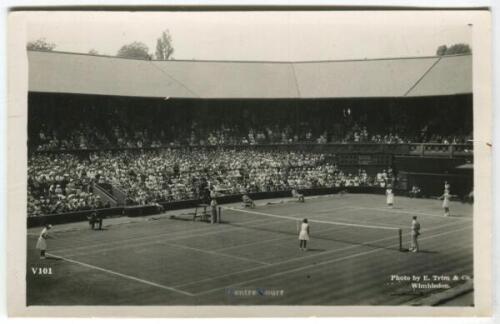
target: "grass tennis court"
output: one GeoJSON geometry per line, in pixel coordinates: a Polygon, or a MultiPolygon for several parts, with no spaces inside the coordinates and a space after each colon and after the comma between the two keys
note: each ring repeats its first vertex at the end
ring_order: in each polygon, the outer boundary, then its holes
{"type": "MultiPolygon", "coordinates": [[[[452,217],[442,217],[441,200],[397,198],[394,210],[385,206],[385,197],[380,195],[347,194],[312,198],[303,203],[276,200],[271,205],[258,200],[256,209],[243,209],[240,204],[223,205],[222,224],[212,224],[187,220],[171,219],[168,215],[140,218],[129,222],[125,219],[106,219],[103,231],[92,231],[83,223],[54,226],[53,240],[48,241],[51,258],[40,261],[35,246],[39,228],[28,229],[27,300],[29,305],[297,305],[392,305],[411,304],[447,289],[444,288],[412,288],[408,281],[391,280],[391,276],[418,275],[459,276],[459,280],[450,280],[448,284],[452,287],[460,285],[473,274],[472,205],[453,201],[450,206],[452,217]],[[403,228],[403,246],[408,247],[410,222],[413,215],[417,215],[422,227],[420,239],[420,253],[400,252],[397,228],[403,228]],[[306,217],[311,221],[311,238],[308,252],[299,251],[295,222],[288,219],[306,217]],[[52,275],[34,275],[31,267],[51,267],[52,275]]],[[[447,283],[444,278],[434,282],[447,283]]]]}

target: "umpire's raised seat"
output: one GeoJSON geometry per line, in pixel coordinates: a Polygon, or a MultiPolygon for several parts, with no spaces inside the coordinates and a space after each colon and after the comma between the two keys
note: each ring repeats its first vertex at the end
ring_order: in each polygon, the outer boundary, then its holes
{"type": "Polygon", "coordinates": [[[203,221],[208,221],[208,220],[210,216],[207,210],[211,206],[208,204],[203,204],[205,203],[201,204],[198,204],[195,208],[195,210],[193,214],[193,221],[196,221],[197,217],[198,218],[203,221]]]}

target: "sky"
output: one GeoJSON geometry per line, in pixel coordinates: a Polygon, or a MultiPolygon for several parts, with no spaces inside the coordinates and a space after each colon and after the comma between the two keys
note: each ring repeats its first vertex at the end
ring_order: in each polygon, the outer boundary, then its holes
{"type": "Polygon", "coordinates": [[[149,48],[150,53],[154,53],[157,39],[166,28],[172,34],[175,59],[200,60],[300,61],[356,59],[394,57],[433,56],[438,46],[443,44],[466,43],[472,46],[471,30],[466,17],[458,12],[394,12],[148,12],[54,12],[39,15],[28,24],[27,40],[43,38],[56,44],[56,51],[88,53],[91,48],[104,55],[115,55],[121,46],[136,41],[144,42],[149,48]]]}

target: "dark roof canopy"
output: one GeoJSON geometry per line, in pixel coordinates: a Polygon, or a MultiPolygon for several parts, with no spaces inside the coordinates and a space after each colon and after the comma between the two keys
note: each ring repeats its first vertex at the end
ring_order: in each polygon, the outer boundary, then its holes
{"type": "Polygon", "coordinates": [[[29,91],[38,92],[150,97],[194,98],[337,98],[437,96],[472,93],[472,55],[451,56],[383,59],[304,62],[255,62],[209,61],[155,61],[127,59],[112,57],[69,53],[28,51],[29,69],[29,91]]]}

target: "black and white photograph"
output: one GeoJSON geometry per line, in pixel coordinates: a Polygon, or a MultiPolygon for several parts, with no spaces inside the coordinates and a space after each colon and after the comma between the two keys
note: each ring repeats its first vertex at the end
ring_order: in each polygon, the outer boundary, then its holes
{"type": "Polygon", "coordinates": [[[25,307],[50,306],[405,306],[417,309],[475,309],[481,294],[476,287],[478,274],[475,238],[482,233],[476,225],[490,217],[488,201],[477,207],[491,189],[477,184],[478,150],[490,150],[491,144],[476,136],[482,131],[489,132],[489,105],[476,106],[478,84],[474,80],[476,58],[480,61],[474,11],[286,11],[117,11],[29,12],[21,58],[26,61],[27,84],[24,99],[27,107],[24,131],[25,180],[18,181],[24,207],[16,213],[25,228],[25,261],[25,307]]]}

